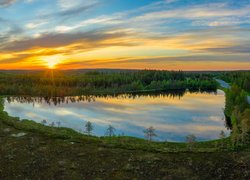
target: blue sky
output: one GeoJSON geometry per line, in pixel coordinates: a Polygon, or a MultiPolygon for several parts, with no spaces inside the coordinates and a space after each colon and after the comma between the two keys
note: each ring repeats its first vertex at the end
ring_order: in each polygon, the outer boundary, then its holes
{"type": "Polygon", "coordinates": [[[49,67],[55,67],[64,69],[79,68],[138,68],[159,69],[210,70],[250,69],[250,0],[244,0],[240,1],[224,0],[152,0],[77,0],[73,1],[65,0],[0,0],[0,69],[39,69],[49,67]]]}

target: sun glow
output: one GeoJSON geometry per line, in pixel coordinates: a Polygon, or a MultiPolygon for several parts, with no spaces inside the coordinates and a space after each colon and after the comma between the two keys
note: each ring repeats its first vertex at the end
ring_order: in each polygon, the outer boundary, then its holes
{"type": "Polygon", "coordinates": [[[60,55],[57,55],[53,56],[45,56],[41,59],[43,59],[44,62],[45,60],[46,65],[49,69],[53,69],[56,68],[57,65],[62,61],[62,57],[60,55]]]}

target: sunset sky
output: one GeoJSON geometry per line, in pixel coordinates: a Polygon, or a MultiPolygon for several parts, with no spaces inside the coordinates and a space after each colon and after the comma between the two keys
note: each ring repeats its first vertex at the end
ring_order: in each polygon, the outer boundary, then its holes
{"type": "Polygon", "coordinates": [[[44,69],[48,68],[69,69],[98,68],[141,69],[196,70],[223,70],[250,69],[250,0],[142,0],[0,0],[0,69],[44,69]]]}

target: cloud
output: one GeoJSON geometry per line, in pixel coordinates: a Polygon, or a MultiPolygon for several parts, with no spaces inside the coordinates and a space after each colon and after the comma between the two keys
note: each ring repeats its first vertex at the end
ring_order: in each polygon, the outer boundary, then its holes
{"type": "Polygon", "coordinates": [[[16,0],[0,0],[0,7],[5,7],[10,5],[16,2],[16,0]]]}
{"type": "Polygon", "coordinates": [[[221,53],[227,53],[231,54],[240,53],[245,53],[250,54],[250,42],[247,44],[242,44],[233,46],[217,48],[209,48],[203,49],[201,50],[207,51],[221,53]]]}
{"type": "Polygon", "coordinates": [[[24,26],[28,29],[33,29],[41,26],[49,22],[45,21],[43,22],[38,22],[28,23],[24,26]]]}
{"type": "Polygon", "coordinates": [[[121,21],[119,21],[119,19],[103,16],[101,16],[99,17],[90,19],[83,21],[80,22],[74,25],[68,26],[70,25],[62,25],[58,26],[55,28],[56,32],[67,32],[71,31],[84,27],[94,25],[102,25],[106,26],[111,25],[116,25],[121,23],[121,21]]]}
{"type": "Polygon", "coordinates": [[[28,38],[16,41],[9,42],[2,46],[0,46],[0,50],[1,54],[0,64],[24,62],[31,58],[36,58],[36,61],[40,59],[41,57],[45,56],[60,55],[69,56],[75,53],[90,51],[94,49],[97,49],[105,47],[120,46],[133,46],[133,44],[122,40],[124,38],[125,38],[131,34],[122,31],[118,33],[118,31],[114,32],[106,30],[100,31],[83,32],[71,33],[57,33],[43,34],[37,38],[28,38]]]}
{"type": "Polygon", "coordinates": [[[14,57],[2,59],[1,57],[0,64],[4,64],[8,63],[8,64],[12,63],[16,63],[22,61],[24,61],[22,60],[26,58],[30,56],[26,54],[25,54],[21,55],[15,56],[14,57]]]}
{"type": "Polygon", "coordinates": [[[100,0],[93,0],[89,1],[77,0],[72,1],[64,0],[57,0],[57,6],[52,9],[41,9],[38,13],[36,18],[40,19],[39,20],[39,21],[44,20],[49,21],[54,23],[59,24],[65,21],[70,18],[78,18],[77,14],[78,15],[88,12],[96,7],[102,3],[98,1],[100,0]]]}
{"type": "Polygon", "coordinates": [[[177,0],[164,0],[164,2],[169,3],[173,3],[179,1],[177,0]]]}
{"type": "MultiPolygon", "coordinates": [[[[195,55],[181,56],[177,56],[153,57],[143,57],[139,58],[131,57],[126,57],[118,59],[112,59],[114,60],[103,62],[106,64],[110,63],[114,63],[114,62],[119,64],[120,63],[158,63],[156,64],[162,63],[181,62],[185,63],[190,62],[217,62],[215,61],[222,62],[233,62],[237,60],[238,56],[226,55],[222,56],[214,55],[206,55],[202,54],[200,55],[195,55]]],[[[250,54],[249,55],[243,56],[242,57],[238,62],[249,62],[250,54]]]]}
{"type": "Polygon", "coordinates": [[[138,17],[137,19],[150,20],[156,19],[173,18],[197,19],[205,18],[218,17],[242,16],[249,15],[250,13],[250,6],[242,7],[244,8],[234,9],[229,9],[225,8],[225,4],[221,4],[215,3],[214,4],[206,5],[201,5],[190,7],[183,8],[172,10],[171,10],[156,12],[147,13],[143,15],[138,17]]]}
{"type": "Polygon", "coordinates": [[[195,55],[178,56],[174,56],[152,57],[121,57],[117,58],[99,59],[100,60],[94,59],[77,59],[62,62],[59,66],[60,68],[77,67],[106,68],[104,67],[121,68],[140,69],[151,68],[156,69],[154,68],[165,69],[180,69],[180,67],[188,67],[185,69],[191,69],[189,68],[195,69],[198,64],[205,69],[222,68],[226,69],[234,65],[236,69],[240,67],[247,68],[246,64],[250,64],[249,63],[250,54],[242,55],[241,56],[237,55],[210,55],[202,54],[198,55],[194,54],[195,55]]]}
{"type": "Polygon", "coordinates": [[[76,0],[72,1],[64,0],[57,0],[57,3],[60,9],[61,8],[63,10],[67,10],[76,8],[80,6],[86,6],[94,4],[98,2],[97,0],[85,1],[87,0],[76,0]]]}
{"type": "Polygon", "coordinates": [[[2,47],[4,43],[8,42],[12,37],[17,35],[21,35],[23,31],[23,29],[16,24],[9,20],[5,19],[4,19],[0,17],[0,22],[2,26],[0,26],[0,42],[1,40],[0,48],[1,50],[1,46],[2,47]]]}
{"type": "MultiPolygon", "coordinates": [[[[166,34],[166,31],[174,31],[174,28],[182,23],[183,23],[183,30],[192,28],[192,26],[200,27],[204,26],[213,27],[217,27],[234,26],[244,24],[249,24],[250,22],[248,17],[250,17],[250,6],[248,5],[236,9],[231,7],[226,3],[214,3],[198,5],[192,5],[170,8],[168,7],[170,2],[166,1],[158,1],[145,6],[139,8],[135,10],[131,10],[125,11],[121,13],[115,13],[108,15],[103,15],[92,18],[73,24],[69,24],[59,25],[56,30],[63,32],[71,31],[84,26],[93,26],[97,24],[100,25],[110,26],[110,25],[127,28],[132,28],[142,33],[160,34],[161,33],[166,34]],[[185,25],[186,21],[192,21],[185,25]]],[[[76,7],[72,5],[72,7],[64,8],[64,10],[57,13],[62,17],[65,15],[66,16],[76,13],[78,13],[77,9],[82,7],[77,5],[76,7]]],[[[101,2],[94,1],[94,4],[83,4],[83,8],[88,10],[89,6],[95,6],[101,2]]],[[[84,13],[85,11],[79,11],[84,13]]]]}
{"type": "MultiPolygon", "coordinates": [[[[79,44],[79,48],[84,46],[88,47],[87,43],[88,44],[92,44],[100,43],[105,40],[119,39],[120,38],[130,35],[125,32],[111,32],[103,30],[98,30],[100,31],[79,32],[73,33],[52,33],[44,34],[40,36],[37,38],[29,38],[17,41],[15,41],[8,43],[2,47],[0,47],[0,50],[9,52],[22,51],[28,50],[34,48],[49,48],[65,46],[70,45],[74,43],[78,43],[79,44]]],[[[113,43],[111,42],[107,44],[114,44],[119,45],[119,43],[113,43]]]]}
{"type": "Polygon", "coordinates": [[[25,3],[29,3],[27,4],[32,3],[37,0],[25,0],[25,3]]]}
{"type": "MultiPolygon", "coordinates": [[[[176,0],[159,0],[146,3],[142,6],[131,9],[129,5],[122,7],[123,11],[114,7],[117,2],[106,1],[102,0],[77,0],[73,1],[63,0],[55,0],[56,3],[42,3],[38,0],[32,7],[26,3],[35,1],[26,0],[18,1],[21,5],[31,9],[30,13],[23,14],[23,16],[11,15],[4,13],[0,13],[0,22],[2,26],[0,26],[0,53],[2,64],[9,62],[23,62],[30,58],[37,62],[41,56],[62,54],[65,58],[64,64],[70,63],[85,67],[84,65],[92,65],[104,67],[118,67],[120,62],[125,67],[130,63],[136,67],[155,67],[154,65],[167,64],[184,64],[192,62],[196,63],[219,62],[232,62],[238,60],[242,63],[249,62],[250,37],[249,33],[250,15],[250,7],[249,3],[237,3],[233,6],[231,1],[224,1],[224,3],[211,3],[199,1],[187,2],[176,0]],[[111,9],[112,11],[100,9],[99,4],[111,9]]],[[[15,14],[20,13],[20,8],[16,8],[15,14]]]]}
{"type": "Polygon", "coordinates": [[[5,22],[5,19],[4,19],[0,17],[0,22],[5,22]]]}
{"type": "Polygon", "coordinates": [[[62,10],[57,13],[57,15],[62,16],[70,16],[78,14],[86,11],[98,5],[99,3],[99,2],[95,0],[89,1],[85,1],[77,0],[73,1],[63,0],[58,0],[59,8],[60,6],[62,10]]]}
{"type": "Polygon", "coordinates": [[[96,4],[91,4],[86,6],[84,6],[86,5],[75,8],[59,12],[58,15],[61,16],[70,16],[78,14],[86,11],[94,7],[96,4]]]}
{"type": "MultiPolygon", "coordinates": [[[[0,64],[13,64],[23,62],[30,58],[34,57],[38,58],[44,56],[48,56],[61,55],[66,54],[65,51],[65,49],[40,49],[36,51],[24,51],[26,52],[16,53],[8,54],[8,56],[4,58],[4,54],[0,54],[0,58],[2,55],[2,58],[0,60],[0,64]]],[[[70,50],[69,48],[68,50],[70,50]]]]}
{"type": "MultiPolygon", "coordinates": [[[[157,57],[149,58],[151,57],[143,58],[133,58],[121,61],[120,60],[120,64],[122,62],[148,62],[161,63],[174,61],[175,62],[206,62],[210,61],[211,62],[215,61],[224,62],[235,62],[233,61],[237,60],[238,56],[224,55],[225,56],[212,55],[208,55],[203,54],[199,55],[195,55],[181,56],[173,57],[175,56],[169,57],[170,56],[162,57],[157,57]]],[[[237,62],[249,62],[250,54],[248,56],[244,56],[237,62]]]]}

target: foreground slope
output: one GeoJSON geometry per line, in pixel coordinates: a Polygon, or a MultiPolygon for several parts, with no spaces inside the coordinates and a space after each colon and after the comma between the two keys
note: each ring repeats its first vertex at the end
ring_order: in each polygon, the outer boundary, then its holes
{"type": "Polygon", "coordinates": [[[132,149],[121,148],[113,146],[105,146],[101,143],[93,141],[84,141],[80,142],[50,137],[37,133],[28,132],[16,129],[14,127],[7,125],[0,121],[0,141],[1,145],[0,152],[1,156],[0,161],[0,179],[13,179],[17,178],[21,179],[25,178],[32,179],[36,178],[47,179],[130,179],[134,178],[139,179],[223,179],[248,179],[250,176],[250,153],[249,148],[236,152],[205,152],[201,153],[197,152],[178,152],[172,153],[154,152],[132,149]]]}

